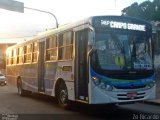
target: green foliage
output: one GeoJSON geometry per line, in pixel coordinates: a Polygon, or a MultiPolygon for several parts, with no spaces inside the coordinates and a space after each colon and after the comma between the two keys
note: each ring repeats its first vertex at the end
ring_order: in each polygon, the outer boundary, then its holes
{"type": "Polygon", "coordinates": [[[160,0],[153,0],[153,2],[152,2],[148,0],[144,2],[140,4],[139,4],[136,2],[131,5],[127,7],[122,10],[122,15],[125,16],[129,16],[136,17],[151,21],[153,20],[156,21],[160,21],[160,0]]]}

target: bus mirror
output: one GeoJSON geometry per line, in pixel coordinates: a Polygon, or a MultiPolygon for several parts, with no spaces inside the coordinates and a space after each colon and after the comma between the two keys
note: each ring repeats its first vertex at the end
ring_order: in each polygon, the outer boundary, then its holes
{"type": "Polygon", "coordinates": [[[88,44],[89,46],[93,46],[94,40],[94,33],[95,32],[91,31],[89,33],[89,39],[88,44]]]}

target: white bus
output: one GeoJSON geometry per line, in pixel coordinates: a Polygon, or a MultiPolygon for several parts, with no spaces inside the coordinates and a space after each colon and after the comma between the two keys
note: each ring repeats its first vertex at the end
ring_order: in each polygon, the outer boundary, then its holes
{"type": "Polygon", "coordinates": [[[130,102],[141,101],[155,98],[155,88],[156,88],[153,64],[153,53],[152,30],[150,23],[146,22],[146,21],[134,18],[121,16],[93,16],[79,22],[48,31],[38,35],[35,38],[20,44],[12,46],[7,49],[7,78],[9,83],[16,84],[20,95],[25,95],[26,91],[35,92],[44,94],[55,97],[57,98],[61,106],[67,107],[69,101],[75,101],[90,104],[126,103],[130,102]]]}

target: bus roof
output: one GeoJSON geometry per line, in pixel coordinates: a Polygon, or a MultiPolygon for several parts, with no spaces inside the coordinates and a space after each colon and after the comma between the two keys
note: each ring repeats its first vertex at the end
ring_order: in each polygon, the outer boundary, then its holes
{"type": "Polygon", "coordinates": [[[93,20],[96,18],[104,18],[116,20],[118,19],[118,20],[122,19],[123,20],[127,20],[132,21],[130,20],[134,21],[138,21],[144,24],[150,25],[150,24],[149,22],[142,19],[137,18],[133,17],[125,16],[93,16],[89,17],[77,22],[63,25],[55,29],[53,29],[39,33],[37,36],[41,36],[46,35],[53,33],[57,33],[61,31],[63,31],[74,28],[75,27],[82,26],[80,25],[88,24],[92,25],[93,24],[93,20]]]}
{"type": "Polygon", "coordinates": [[[31,39],[21,43],[19,43],[8,48],[11,48],[15,46],[19,46],[24,44],[27,43],[32,42],[37,40],[42,39],[53,34],[59,34],[57,33],[65,31],[71,29],[72,29],[79,26],[87,24],[89,25],[93,25],[94,18],[95,19],[100,18],[104,18],[114,20],[122,20],[133,21],[137,21],[150,26],[152,25],[148,22],[144,20],[138,18],[125,16],[93,16],[89,17],[80,21],[74,23],[68,24],[63,25],[57,28],[48,30],[40,33],[35,36],[31,39]]]}

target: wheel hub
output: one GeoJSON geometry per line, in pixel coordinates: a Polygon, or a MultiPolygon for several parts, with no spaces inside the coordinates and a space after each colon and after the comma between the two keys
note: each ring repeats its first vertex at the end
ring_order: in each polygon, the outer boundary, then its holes
{"type": "Polygon", "coordinates": [[[67,92],[64,90],[63,89],[60,93],[60,99],[62,104],[67,104],[67,92]]]}

